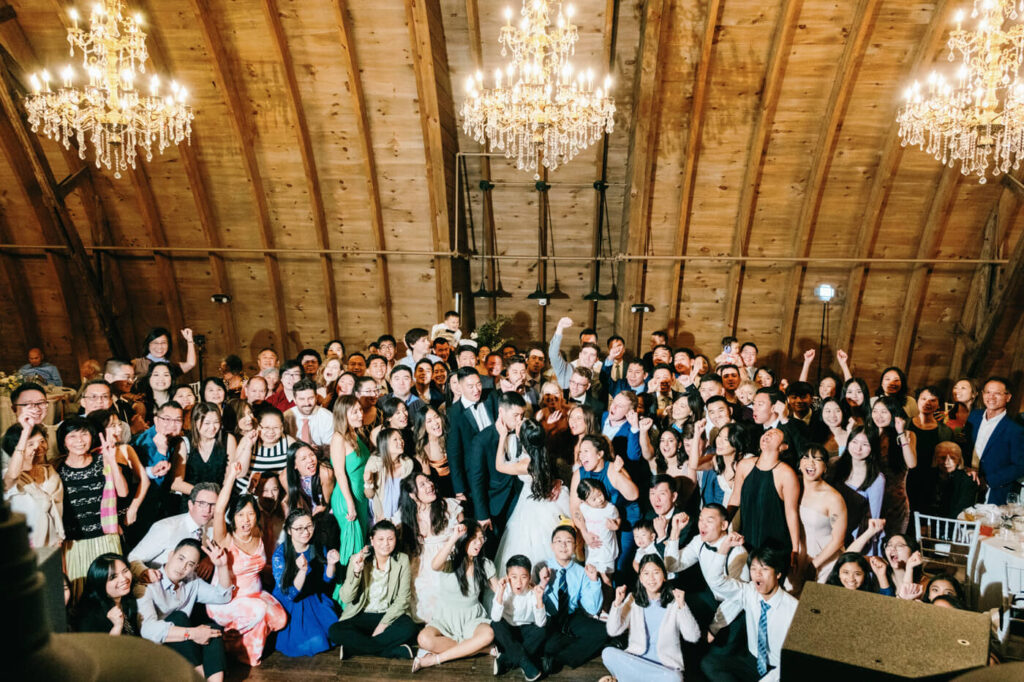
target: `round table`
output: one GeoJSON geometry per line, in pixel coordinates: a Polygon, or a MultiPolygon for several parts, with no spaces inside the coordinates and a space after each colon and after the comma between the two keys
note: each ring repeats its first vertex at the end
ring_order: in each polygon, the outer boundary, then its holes
{"type": "Polygon", "coordinates": [[[1006,574],[1006,566],[1024,570],[1024,550],[1016,536],[1009,538],[1000,538],[998,529],[995,536],[980,538],[971,570],[975,608],[981,612],[994,607],[1001,607],[1003,602],[1004,582],[1006,574]]]}

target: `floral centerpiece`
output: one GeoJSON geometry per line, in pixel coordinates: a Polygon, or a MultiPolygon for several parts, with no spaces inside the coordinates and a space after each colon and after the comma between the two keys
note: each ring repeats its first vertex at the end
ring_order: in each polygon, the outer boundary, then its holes
{"type": "Polygon", "coordinates": [[[9,374],[0,371],[0,395],[8,395],[25,382],[25,378],[20,372],[16,372],[9,374]]]}

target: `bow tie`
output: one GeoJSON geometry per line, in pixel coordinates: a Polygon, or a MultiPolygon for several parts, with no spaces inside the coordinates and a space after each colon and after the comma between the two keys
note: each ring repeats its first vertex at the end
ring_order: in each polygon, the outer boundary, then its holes
{"type": "Polygon", "coordinates": [[[717,552],[718,550],[716,547],[709,543],[705,542],[704,541],[703,546],[704,548],[712,552],[717,552]]]}

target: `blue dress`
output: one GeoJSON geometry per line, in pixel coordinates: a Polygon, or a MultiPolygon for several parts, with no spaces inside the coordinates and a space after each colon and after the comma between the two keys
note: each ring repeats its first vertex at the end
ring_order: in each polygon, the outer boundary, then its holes
{"type": "Polygon", "coordinates": [[[273,595],[290,615],[286,628],[277,633],[276,649],[288,657],[311,656],[332,648],[327,636],[328,627],[338,621],[338,615],[330,595],[333,590],[334,579],[328,578],[320,561],[314,561],[312,551],[308,549],[302,553],[307,562],[307,576],[300,593],[293,584],[283,587],[282,582],[285,570],[284,543],[276,548],[272,558],[272,566],[275,583],[273,595]]]}

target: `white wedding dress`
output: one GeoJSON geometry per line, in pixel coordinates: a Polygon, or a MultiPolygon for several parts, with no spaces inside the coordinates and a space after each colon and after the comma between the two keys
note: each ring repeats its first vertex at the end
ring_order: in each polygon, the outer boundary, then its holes
{"type": "Polygon", "coordinates": [[[495,559],[495,566],[500,577],[506,574],[506,563],[513,555],[522,554],[529,558],[532,565],[536,566],[538,562],[548,559],[551,553],[551,534],[558,525],[562,517],[570,518],[569,493],[568,488],[559,481],[556,482],[557,494],[554,499],[538,500],[531,497],[532,476],[528,475],[519,475],[524,485],[499,545],[495,559]]]}

